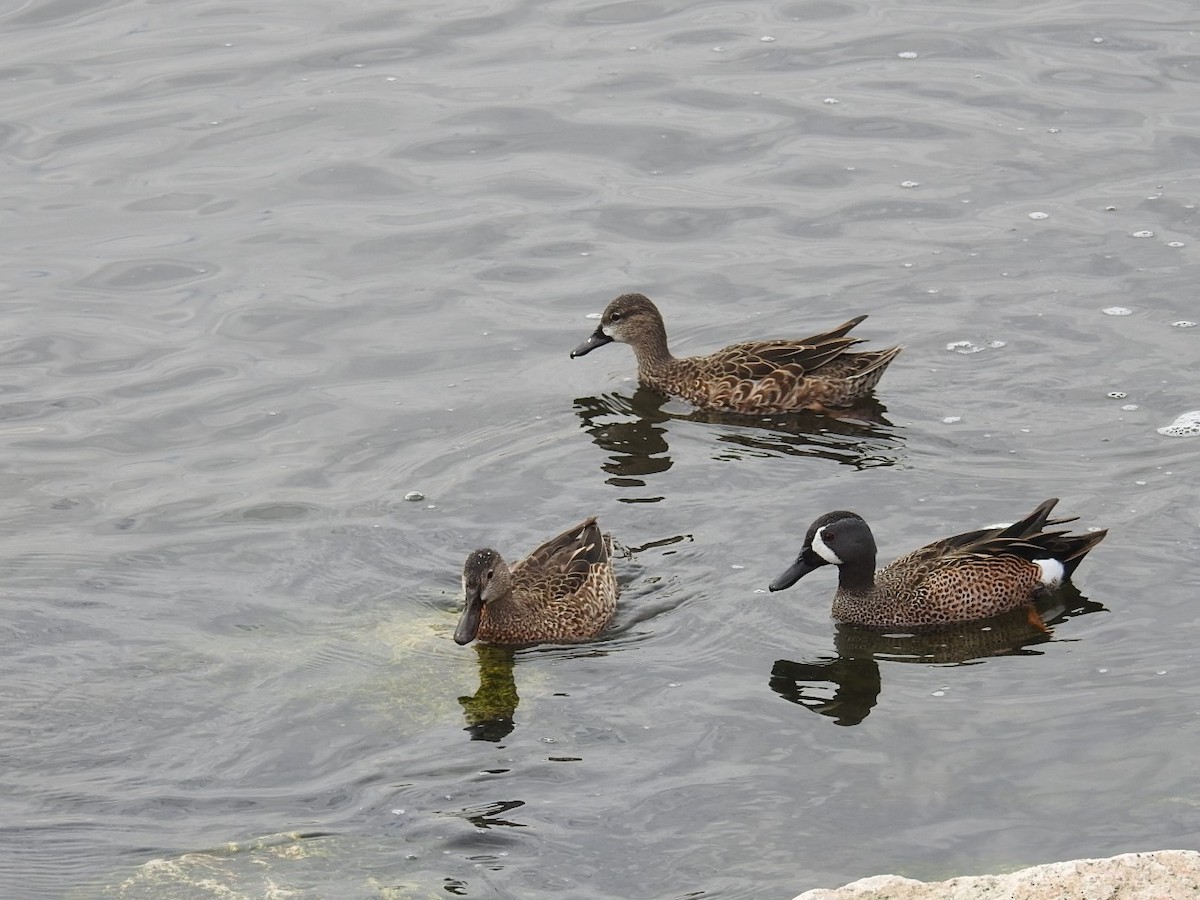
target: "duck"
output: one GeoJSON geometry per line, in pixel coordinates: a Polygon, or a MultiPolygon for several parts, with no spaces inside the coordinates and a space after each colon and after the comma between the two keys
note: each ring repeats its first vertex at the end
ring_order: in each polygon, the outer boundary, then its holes
{"type": "Polygon", "coordinates": [[[612,562],[612,537],[602,532],[594,515],[542,544],[510,567],[495,549],[479,548],[468,555],[463,571],[464,608],[453,636],[456,643],[463,646],[474,640],[493,645],[513,646],[544,642],[580,642],[596,637],[609,625],[616,608],[619,591],[612,562]]]}
{"type": "Polygon", "coordinates": [[[831,563],[839,568],[839,580],[832,607],[833,616],[844,623],[875,628],[917,628],[946,625],[993,617],[1032,604],[1033,600],[1056,589],[1071,576],[1083,559],[1107,535],[1107,529],[1081,534],[1049,529],[1077,519],[1049,519],[1059,498],[1051,498],[1038,505],[1030,514],[1010,525],[997,525],[941,539],[909,553],[876,572],[876,544],[870,528],[861,515],[843,510],[826,513],[811,523],[797,559],[768,586],[771,592],[787,589],[811,571],[831,563]]]}
{"type": "Polygon", "coordinates": [[[896,347],[875,351],[849,352],[849,348],[864,340],[845,336],[867,316],[857,316],[831,330],[800,339],[765,340],[733,344],[706,356],[676,358],[669,350],[662,314],[650,299],[639,293],[625,293],[609,302],[594,333],[569,354],[573,360],[615,340],[631,345],[637,360],[639,381],[661,393],[679,398],[705,410],[742,414],[769,415],[809,410],[818,412],[850,406],[867,395],[902,348],[896,347]]]}

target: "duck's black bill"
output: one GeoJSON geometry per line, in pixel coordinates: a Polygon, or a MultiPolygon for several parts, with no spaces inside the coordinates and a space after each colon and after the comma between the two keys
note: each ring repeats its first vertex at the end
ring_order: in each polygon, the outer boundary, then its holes
{"type": "Polygon", "coordinates": [[[460,645],[465,645],[471,642],[476,636],[480,625],[483,602],[480,593],[467,597],[466,604],[454,634],[454,641],[460,645]]]}
{"type": "Polygon", "coordinates": [[[585,341],[573,350],[569,357],[573,359],[585,355],[595,349],[613,341],[613,338],[603,332],[602,326],[598,326],[594,333],[585,341]]]}
{"type": "Polygon", "coordinates": [[[802,577],[818,567],[809,564],[802,555],[786,570],[769,584],[769,590],[773,592],[783,590],[792,586],[802,577]]]}

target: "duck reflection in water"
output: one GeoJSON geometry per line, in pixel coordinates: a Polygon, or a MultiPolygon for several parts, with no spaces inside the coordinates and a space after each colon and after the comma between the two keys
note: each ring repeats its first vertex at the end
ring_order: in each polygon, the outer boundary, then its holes
{"type": "MultiPolygon", "coordinates": [[[[673,464],[668,441],[669,428],[676,422],[692,422],[722,426],[715,439],[729,451],[723,457],[731,459],[747,456],[796,456],[821,458],[863,469],[895,464],[900,455],[901,438],[884,415],[885,408],[873,398],[862,399],[854,407],[821,414],[810,412],[755,416],[691,409],[687,412],[671,412],[663,407],[689,408],[647,387],[639,386],[632,396],[617,393],[575,399],[574,406],[583,428],[596,444],[611,455],[601,468],[609,474],[608,483],[620,487],[645,487],[650,477],[668,471],[673,464]]],[[[653,502],[644,498],[637,502],[653,502]]]]}
{"type": "Polygon", "coordinates": [[[467,725],[466,730],[472,740],[500,742],[514,730],[514,717],[519,701],[514,674],[514,648],[480,644],[476,644],[474,648],[477,654],[480,685],[473,695],[459,697],[458,701],[463,708],[467,725]]]}
{"type": "Polygon", "coordinates": [[[1034,604],[990,619],[908,633],[884,632],[843,623],[835,623],[834,647],[837,655],[803,663],[780,658],[774,662],[769,679],[770,688],[784,699],[834,720],[836,724],[848,726],[860,724],[877,704],[882,690],[883,671],[879,662],[948,665],[975,664],[992,657],[1018,655],[1038,656],[1043,652],[1032,648],[1056,640],[1053,628],[1070,618],[1106,610],[1104,606],[1082,596],[1073,584],[1069,583],[1034,604]]]}

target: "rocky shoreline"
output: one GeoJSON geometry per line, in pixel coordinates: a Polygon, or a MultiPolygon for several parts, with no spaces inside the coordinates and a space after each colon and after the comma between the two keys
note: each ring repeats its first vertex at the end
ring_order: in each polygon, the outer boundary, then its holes
{"type": "Polygon", "coordinates": [[[895,875],[882,875],[865,878],[836,889],[813,889],[800,894],[794,900],[1186,900],[1200,897],[1200,852],[1188,850],[1164,850],[1142,853],[1128,853],[1104,859],[1082,859],[1035,866],[1008,874],[958,877],[940,882],[922,882],[895,875]]]}

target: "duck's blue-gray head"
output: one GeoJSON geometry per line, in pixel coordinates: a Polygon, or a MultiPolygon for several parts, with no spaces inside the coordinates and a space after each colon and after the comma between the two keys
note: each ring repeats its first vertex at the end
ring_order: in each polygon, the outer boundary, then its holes
{"type": "Polygon", "coordinates": [[[789,568],[769,584],[771,592],[787,589],[808,573],[825,565],[869,566],[869,570],[873,572],[876,553],[876,547],[872,533],[862,517],[852,512],[841,510],[823,514],[809,528],[801,551],[789,568]]]}

